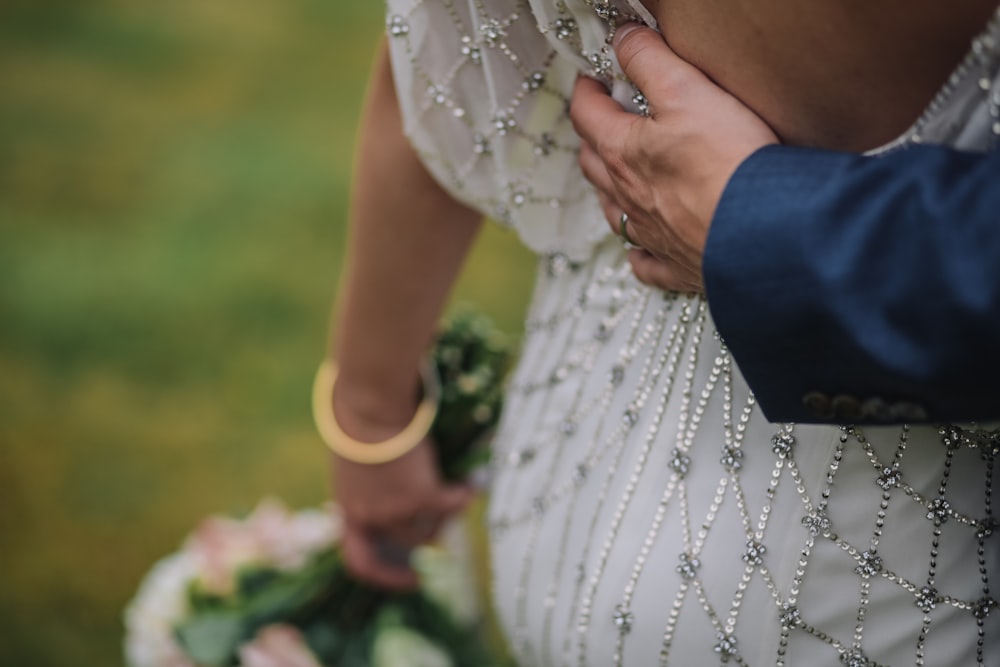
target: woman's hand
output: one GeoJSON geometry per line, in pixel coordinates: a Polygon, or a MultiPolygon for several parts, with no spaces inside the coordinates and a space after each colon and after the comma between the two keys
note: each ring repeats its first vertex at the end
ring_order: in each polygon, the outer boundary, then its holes
{"type": "Polygon", "coordinates": [[[437,469],[436,455],[430,442],[425,441],[401,458],[385,464],[371,465],[358,464],[334,456],[334,480],[335,494],[342,509],[345,521],[343,551],[347,567],[356,577],[381,587],[398,590],[414,589],[418,583],[415,572],[409,567],[408,556],[412,548],[432,540],[445,520],[461,511],[473,497],[469,487],[443,484],[437,469]]]}
{"type": "MultiPolygon", "coordinates": [[[[468,486],[447,484],[441,479],[433,443],[427,438],[397,460],[375,465],[359,464],[333,454],[333,489],[344,518],[343,553],[347,567],[357,577],[374,585],[393,590],[408,590],[417,587],[416,575],[407,562],[412,547],[432,541],[445,520],[461,511],[472,498],[473,492],[468,486]]],[[[381,441],[400,431],[406,424],[382,419],[389,413],[384,411],[378,421],[362,418],[355,412],[337,403],[336,415],[346,433],[363,442],[381,441]]]]}
{"type": "Polygon", "coordinates": [[[649,103],[649,117],[628,113],[612,99],[602,83],[586,78],[578,79],[571,105],[571,119],[582,140],[580,163],[585,176],[596,188],[609,224],[618,234],[622,213],[628,214],[627,234],[641,249],[629,251],[629,259],[639,281],[666,290],[703,292],[701,264],[708,229],[725,185],[741,162],[762,146],[778,142],[774,133],[749,109],[710,80],[703,73],[677,56],[655,31],[630,24],[617,30],[614,48],[625,73],[643,93],[649,103]]]}

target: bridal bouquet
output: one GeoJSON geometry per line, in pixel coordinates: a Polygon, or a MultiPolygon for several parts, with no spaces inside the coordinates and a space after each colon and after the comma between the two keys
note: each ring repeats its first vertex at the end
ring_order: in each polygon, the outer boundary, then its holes
{"type": "MultiPolygon", "coordinates": [[[[471,574],[450,554],[434,546],[414,550],[412,561],[421,579],[421,589],[411,593],[389,593],[356,581],[347,571],[338,548],[341,526],[334,507],[291,512],[276,500],[265,500],[244,520],[213,515],[203,520],[178,551],[155,564],[125,612],[127,664],[131,667],[487,667],[501,663],[481,641],[471,574]]],[[[502,402],[501,383],[510,362],[510,350],[484,317],[465,311],[453,317],[440,334],[432,355],[441,383],[438,412],[431,431],[444,475],[451,480],[465,478],[486,459],[483,437],[496,425],[502,402]]]]}
{"type": "Polygon", "coordinates": [[[509,344],[488,318],[471,310],[460,310],[449,318],[438,335],[431,356],[441,387],[437,416],[431,427],[431,435],[438,453],[438,461],[445,478],[453,481],[466,478],[488,461],[489,454],[485,442],[498,421],[503,402],[504,380],[510,367],[513,355],[509,344]]]}
{"type": "Polygon", "coordinates": [[[212,515],[202,521],[180,550],[155,564],[125,612],[126,654],[129,667],[486,667],[497,663],[480,639],[471,575],[451,555],[436,547],[422,547],[414,552],[413,564],[421,576],[421,589],[412,593],[388,593],[358,582],[346,572],[337,545],[341,526],[333,508],[289,512],[279,501],[265,500],[244,520],[212,515]]]}

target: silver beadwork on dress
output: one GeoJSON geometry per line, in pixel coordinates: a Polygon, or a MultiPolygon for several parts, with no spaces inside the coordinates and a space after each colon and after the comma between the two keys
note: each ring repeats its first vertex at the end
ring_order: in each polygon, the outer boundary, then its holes
{"type": "MultiPolygon", "coordinates": [[[[622,20],[653,21],[638,0],[389,0],[386,24],[406,130],[431,173],[457,197],[514,229],[540,256],[536,291],[527,323],[522,360],[513,379],[496,449],[489,527],[493,551],[495,599],[513,650],[524,667],[612,665],[1000,665],[1000,525],[991,488],[1000,451],[1000,431],[988,425],[859,428],[770,424],[764,419],[699,298],[656,293],[637,284],[576,164],[577,141],[567,118],[568,97],[578,71],[608,80],[618,102],[638,113],[648,113],[648,101],[621,76],[607,37],[622,20]]],[[[969,54],[912,129],[880,151],[923,140],[986,151],[1000,132],[1000,16],[974,41],[969,54]]]]}

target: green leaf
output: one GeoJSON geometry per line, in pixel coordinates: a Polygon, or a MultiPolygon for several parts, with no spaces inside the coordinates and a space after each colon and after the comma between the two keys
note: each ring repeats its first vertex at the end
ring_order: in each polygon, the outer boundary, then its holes
{"type": "Polygon", "coordinates": [[[245,626],[239,615],[233,612],[205,612],[197,615],[179,624],[175,629],[177,640],[185,652],[194,662],[207,667],[226,667],[234,663],[239,645],[248,638],[245,626]]]}
{"type": "Polygon", "coordinates": [[[267,579],[267,586],[255,586],[245,592],[245,601],[242,607],[242,614],[254,629],[273,622],[291,622],[301,620],[320,605],[323,600],[335,590],[333,583],[336,578],[343,575],[340,558],[331,551],[319,555],[310,563],[299,570],[279,573],[267,579]]]}
{"type": "Polygon", "coordinates": [[[310,623],[302,628],[306,641],[313,652],[323,665],[339,665],[339,656],[343,649],[345,641],[343,634],[329,617],[313,618],[310,623]]]}

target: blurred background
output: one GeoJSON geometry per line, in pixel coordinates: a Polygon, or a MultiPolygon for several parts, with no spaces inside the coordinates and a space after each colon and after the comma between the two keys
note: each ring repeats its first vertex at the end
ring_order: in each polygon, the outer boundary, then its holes
{"type": "MultiPolygon", "coordinates": [[[[310,379],[325,348],[330,307],[341,262],[354,138],[367,70],[383,27],[382,3],[329,0],[181,0],[150,4],[117,0],[5,0],[0,3],[0,666],[121,665],[122,610],[152,562],[174,549],[199,518],[211,512],[246,512],[264,495],[277,495],[296,507],[320,503],[327,497],[325,453],[312,427],[309,406],[310,379]]],[[[534,264],[510,233],[493,228],[485,233],[456,292],[456,301],[475,303],[507,331],[517,335],[534,264]]]]}

